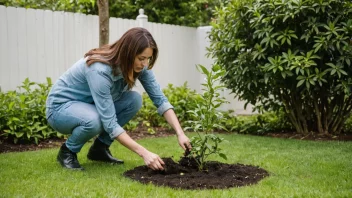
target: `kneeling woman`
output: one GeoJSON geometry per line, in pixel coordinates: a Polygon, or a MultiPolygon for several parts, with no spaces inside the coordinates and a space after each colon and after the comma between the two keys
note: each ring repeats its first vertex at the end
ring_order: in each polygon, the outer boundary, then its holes
{"type": "Polygon", "coordinates": [[[109,148],[115,139],[123,145],[143,158],[146,165],[154,170],[163,170],[164,163],[158,155],[151,152],[133,140],[122,127],[138,112],[142,105],[142,99],[140,94],[131,90],[138,78],[156,107],[159,114],[164,116],[167,121],[176,132],[179,144],[184,149],[191,148],[189,140],[183,131],[174,112],[173,107],[162,92],[151,70],[158,56],[158,47],[151,34],[145,28],[131,28],[115,43],[91,50],[63,74],[53,86],[48,96],[46,106],[46,114],[49,124],[56,130],[61,133],[70,135],[66,142],[61,146],[57,159],[62,166],[69,169],[83,169],[77,160],[77,154],[88,140],[98,135],[90,149],[87,156],[89,160],[101,161],[111,163],[123,163],[123,161],[112,156],[109,148]]]}

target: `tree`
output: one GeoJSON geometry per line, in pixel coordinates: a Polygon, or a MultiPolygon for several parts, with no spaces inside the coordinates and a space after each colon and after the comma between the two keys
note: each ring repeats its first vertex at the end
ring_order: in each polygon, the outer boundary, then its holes
{"type": "Polygon", "coordinates": [[[109,43],[109,4],[108,0],[97,0],[98,7],[99,11],[99,45],[100,47],[109,43]]]}
{"type": "Polygon", "coordinates": [[[227,71],[223,79],[226,85],[230,89],[241,99],[245,100],[249,103],[255,105],[257,110],[278,110],[282,106],[297,132],[304,134],[315,132],[322,134],[336,134],[340,133],[347,118],[351,115],[352,107],[352,45],[351,41],[352,29],[352,2],[341,0],[262,0],[244,1],[234,0],[225,7],[218,9],[216,13],[217,19],[210,34],[211,46],[209,50],[210,55],[215,58],[217,63],[227,71]]]}

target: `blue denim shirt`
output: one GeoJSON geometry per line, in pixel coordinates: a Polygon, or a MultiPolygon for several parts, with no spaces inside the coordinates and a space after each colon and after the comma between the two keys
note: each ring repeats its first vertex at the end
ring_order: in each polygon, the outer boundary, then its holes
{"type": "MultiPolygon", "coordinates": [[[[118,100],[121,97],[122,93],[128,90],[128,86],[122,75],[114,76],[111,67],[103,63],[97,62],[87,66],[85,58],[82,58],[64,73],[53,86],[51,89],[46,102],[46,108],[58,110],[66,103],[72,101],[80,101],[93,104],[94,103],[99,114],[105,131],[107,132],[112,139],[126,131],[118,124],[114,105],[114,101],[118,100]]],[[[157,108],[158,113],[161,115],[167,110],[173,107],[168,101],[157,82],[153,72],[145,67],[141,72],[138,78],[147,93],[157,108]]]]}

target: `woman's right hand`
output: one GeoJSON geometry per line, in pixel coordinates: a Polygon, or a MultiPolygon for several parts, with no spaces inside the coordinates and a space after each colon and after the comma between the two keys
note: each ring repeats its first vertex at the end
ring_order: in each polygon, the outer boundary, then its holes
{"type": "Polygon", "coordinates": [[[142,155],[142,157],[146,165],[150,168],[154,170],[164,170],[164,166],[165,164],[161,158],[158,155],[151,152],[147,150],[145,150],[145,151],[142,155]]]}
{"type": "Polygon", "coordinates": [[[142,146],[140,145],[132,139],[131,138],[125,131],[115,138],[120,142],[120,143],[129,149],[133,151],[143,158],[144,161],[146,165],[150,168],[154,170],[164,170],[164,167],[163,167],[165,164],[161,158],[157,155],[149,151],[142,146]]]}

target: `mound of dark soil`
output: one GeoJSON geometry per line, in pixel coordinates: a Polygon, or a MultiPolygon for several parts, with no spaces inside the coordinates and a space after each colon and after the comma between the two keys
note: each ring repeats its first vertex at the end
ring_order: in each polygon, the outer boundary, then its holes
{"type": "Polygon", "coordinates": [[[269,176],[267,171],[258,167],[254,166],[239,164],[228,164],[212,161],[205,163],[205,171],[200,171],[194,166],[189,166],[181,159],[179,164],[175,162],[170,158],[162,158],[166,165],[164,171],[156,171],[152,170],[146,166],[140,166],[126,172],[122,175],[145,184],[151,183],[160,186],[167,186],[172,188],[187,189],[222,189],[245,186],[255,184],[265,177],[269,176]]]}

